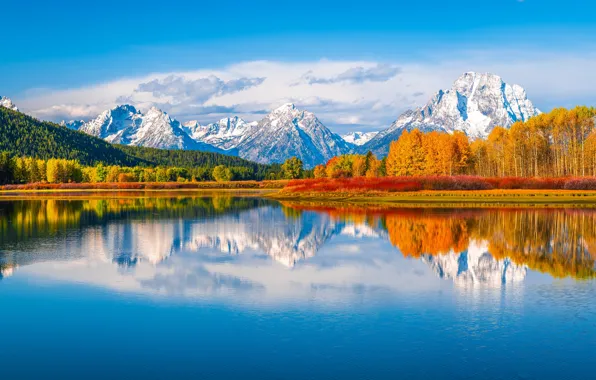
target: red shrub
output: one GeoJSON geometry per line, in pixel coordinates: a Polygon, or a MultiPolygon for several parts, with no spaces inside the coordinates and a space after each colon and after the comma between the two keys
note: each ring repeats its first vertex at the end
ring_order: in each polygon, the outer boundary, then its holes
{"type": "Polygon", "coordinates": [[[567,180],[564,186],[564,189],[569,190],[596,190],[596,178],[576,178],[567,180]]]}
{"type": "Polygon", "coordinates": [[[422,177],[390,177],[368,178],[361,177],[355,178],[337,178],[331,179],[327,178],[303,180],[294,180],[289,182],[284,189],[289,192],[372,192],[376,191],[391,192],[427,190],[444,191],[506,189],[552,190],[596,190],[596,178],[523,178],[519,177],[487,178],[472,176],[426,176],[422,177]]]}

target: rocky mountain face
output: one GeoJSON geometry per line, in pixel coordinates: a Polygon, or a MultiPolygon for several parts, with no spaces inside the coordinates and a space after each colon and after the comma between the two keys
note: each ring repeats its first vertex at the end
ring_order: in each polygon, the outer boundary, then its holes
{"type": "Polygon", "coordinates": [[[209,124],[205,126],[201,125],[196,121],[191,121],[183,124],[183,129],[196,141],[203,142],[224,150],[230,150],[236,148],[245,138],[249,133],[251,128],[257,125],[257,122],[248,123],[241,118],[236,116],[219,120],[218,122],[209,124]]]}
{"type": "Polygon", "coordinates": [[[357,146],[361,146],[365,144],[373,138],[379,133],[375,131],[376,132],[353,132],[343,135],[342,137],[345,141],[349,143],[357,146]]]}
{"type": "MultiPolygon", "coordinates": [[[[205,143],[196,141],[189,136],[178,121],[173,119],[166,113],[154,107],[144,114],[137,110],[132,105],[122,105],[109,110],[105,111],[96,118],[79,126],[78,130],[103,139],[111,143],[136,146],[140,146],[164,149],[195,150],[214,152],[223,152],[217,148],[205,143]]],[[[76,122],[65,123],[66,126],[76,127],[76,122]]]]}
{"type": "Polygon", "coordinates": [[[424,106],[404,113],[387,129],[380,132],[367,143],[362,146],[362,151],[372,150],[376,155],[385,156],[388,152],[390,142],[398,139],[403,131],[410,131],[417,128],[423,131],[440,131],[450,133],[460,131],[465,133],[472,138],[485,138],[495,126],[509,127],[517,121],[525,121],[541,112],[527,98],[526,92],[521,86],[507,84],[498,75],[468,72],[455,81],[451,89],[445,91],[441,90],[424,106]]]}
{"type": "Polygon", "coordinates": [[[6,97],[0,96],[0,107],[4,107],[10,109],[14,111],[19,111],[18,107],[12,102],[12,100],[6,97]]]}
{"type": "Polygon", "coordinates": [[[349,144],[322,124],[313,113],[297,109],[293,104],[285,104],[272,112],[250,129],[248,134],[238,146],[239,157],[262,163],[282,162],[290,157],[295,156],[301,159],[306,167],[313,167],[318,164],[324,163],[332,157],[350,152],[351,148],[349,144]]]}

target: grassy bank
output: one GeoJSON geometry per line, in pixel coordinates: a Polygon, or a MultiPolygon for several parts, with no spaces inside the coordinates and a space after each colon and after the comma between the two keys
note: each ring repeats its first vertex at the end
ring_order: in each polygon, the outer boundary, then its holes
{"type": "Polygon", "coordinates": [[[289,182],[282,180],[276,180],[274,181],[240,181],[218,182],[213,181],[207,182],[145,182],[103,183],[59,183],[55,184],[45,183],[36,183],[0,186],[0,193],[20,192],[67,191],[96,191],[157,190],[223,190],[246,189],[281,189],[289,182]]]}
{"type": "Polygon", "coordinates": [[[83,183],[49,184],[38,183],[34,184],[12,185],[0,186],[0,199],[25,199],[35,197],[58,199],[85,198],[107,198],[116,197],[120,198],[157,197],[170,197],[196,195],[208,195],[226,194],[238,196],[264,196],[283,188],[287,181],[235,181],[231,182],[205,182],[183,183],[172,182],[168,183],[83,183]]]}
{"type": "Polygon", "coordinates": [[[403,192],[377,192],[373,191],[361,193],[336,191],[332,192],[290,192],[284,191],[273,193],[269,196],[279,200],[288,201],[333,202],[368,204],[378,204],[389,203],[411,205],[431,204],[435,206],[461,204],[487,205],[514,204],[533,204],[546,206],[551,205],[568,205],[573,204],[588,205],[592,204],[596,207],[596,191],[566,190],[531,190],[517,189],[515,190],[473,190],[451,191],[425,191],[403,192]]]}

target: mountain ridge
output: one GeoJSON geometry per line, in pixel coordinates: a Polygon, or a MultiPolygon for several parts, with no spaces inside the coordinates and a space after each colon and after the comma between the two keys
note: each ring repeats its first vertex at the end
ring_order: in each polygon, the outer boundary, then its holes
{"type": "Polygon", "coordinates": [[[163,149],[195,150],[207,152],[225,153],[221,150],[208,144],[192,139],[184,130],[180,122],[172,118],[165,112],[153,107],[144,114],[131,105],[120,105],[103,112],[95,118],[79,126],[78,130],[93,136],[101,138],[111,143],[115,143],[124,145],[163,149]]]}
{"type": "Polygon", "coordinates": [[[436,131],[451,133],[459,130],[472,138],[485,138],[496,125],[507,128],[517,121],[524,121],[541,113],[527,97],[526,91],[519,85],[509,85],[498,75],[486,73],[467,72],[458,78],[448,91],[440,90],[423,106],[403,113],[386,129],[381,131],[373,138],[361,147],[361,152],[370,150],[374,153],[382,156],[388,153],[390,142],[398,139],[402,132],[417,129],[427,132],[436,131]]]}
{"type": "Polygon", "coordinates": [[[271,162],[282,162],[286,159],[294,156],[300,158],[307,168],[323,163],[335,156],[348,153],[353,149],[338,135],[332,132],[320,122],[314,114],[308,111],[300,110],[292,103],[286,103],[271,112],[251,129],[249,134],[242,143],[238,146],[239,154],[243,158],[262,163],[271,162]]]}

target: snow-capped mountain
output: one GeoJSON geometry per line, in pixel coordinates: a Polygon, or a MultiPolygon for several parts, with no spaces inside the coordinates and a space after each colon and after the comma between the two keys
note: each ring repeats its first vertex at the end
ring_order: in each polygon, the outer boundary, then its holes
{"type": "Polygon", "coordinates": [[[85,121],[83,120],[76,120],[64,121],[60,122],[60,125],[65,127],[69,129],[75,130],[79,130],[85,123],[85,121]]]}
{"type": "Polygon", "coordinates": [[[142,114],[134,107],[130,105],[121,105],[103,112],[96,118],[85,123],[79,127],[79,130],[86,133],[106,140],[110,142],[118,142],[124,144],[129,143],[126,140],[132,131],[136,130],[142,121],[142,114]]]}
{"type": "Polygon", "coordinates": [[[130,105],[122,105],[105,111],[96,118],[80,126],[79,130],[94,136],[104,139],[110,143],[166,149],[195,150],[215,152],[221,152],[218,148],[192,139],[177,120],[173,119],[166,113],[153,106],[145,115],[130,105]]]}
{"type": "Polygon", "coordinates": [[[14,111],[19,111],[18,107],[12,102],[12,100],[7,97],[0,96],[0,106],[3,107],[10,109],[14,111]]]}
{"type": "Polygon", "coordinates": [[[351,144],[359,146],[363,145],[369,141],[376,136],[376,135],[380,132],[377,131],[373,132],[352,132],[341,136],[347,142],[351,144]]]}
{"type": "Polygon", "coordinates": [[[295,156],[301,159],[306,167],[311,167],[325,162],[335,156],[350,152],[350,145],[343,140],[339,135],[333,133],[319,121],[313,113],[296,109],[294,104],[288,103],[276,109],[250,129],[247,136],[238,147],[239,155],[243,158],[262,163],[277,163],[282,162],[288,158],[295,156]]]}
{"type": "Polygon", "coordinates": [[[510,85],[504,82],[501,77],[493,74],[468,72],[455,81],[451,89],[446,91],[441,90],[423,107],[407,111],[400,116],[389,128],[380,132],[367,143],[363,145],[363,151],[371,150],[378,155],[387,155],[390,142],[398,139],[404,130],[410,131],[417,128],[423,131],[430,131],[434,130],[447,132],[462,131],[472,138],[486,137],[495,126],[510,127],[515,121],[525,121],[534,116],[538,115],[540,112],[527,97],[526,91],[520,85],[510,85]]]}
{"type": "Polygon", "coordinates": [[[248,123],[241,118],[236,116],[219,120],[218,122],[209,124],[205,126],[201,125],[196,121],[187,122],[183,124],[183,129],[196,141],[207,143],[219,148],[226,150],[234,149],[241,143],[248,134],[251,128],[257,125],[257,122],[248,123]]]}

